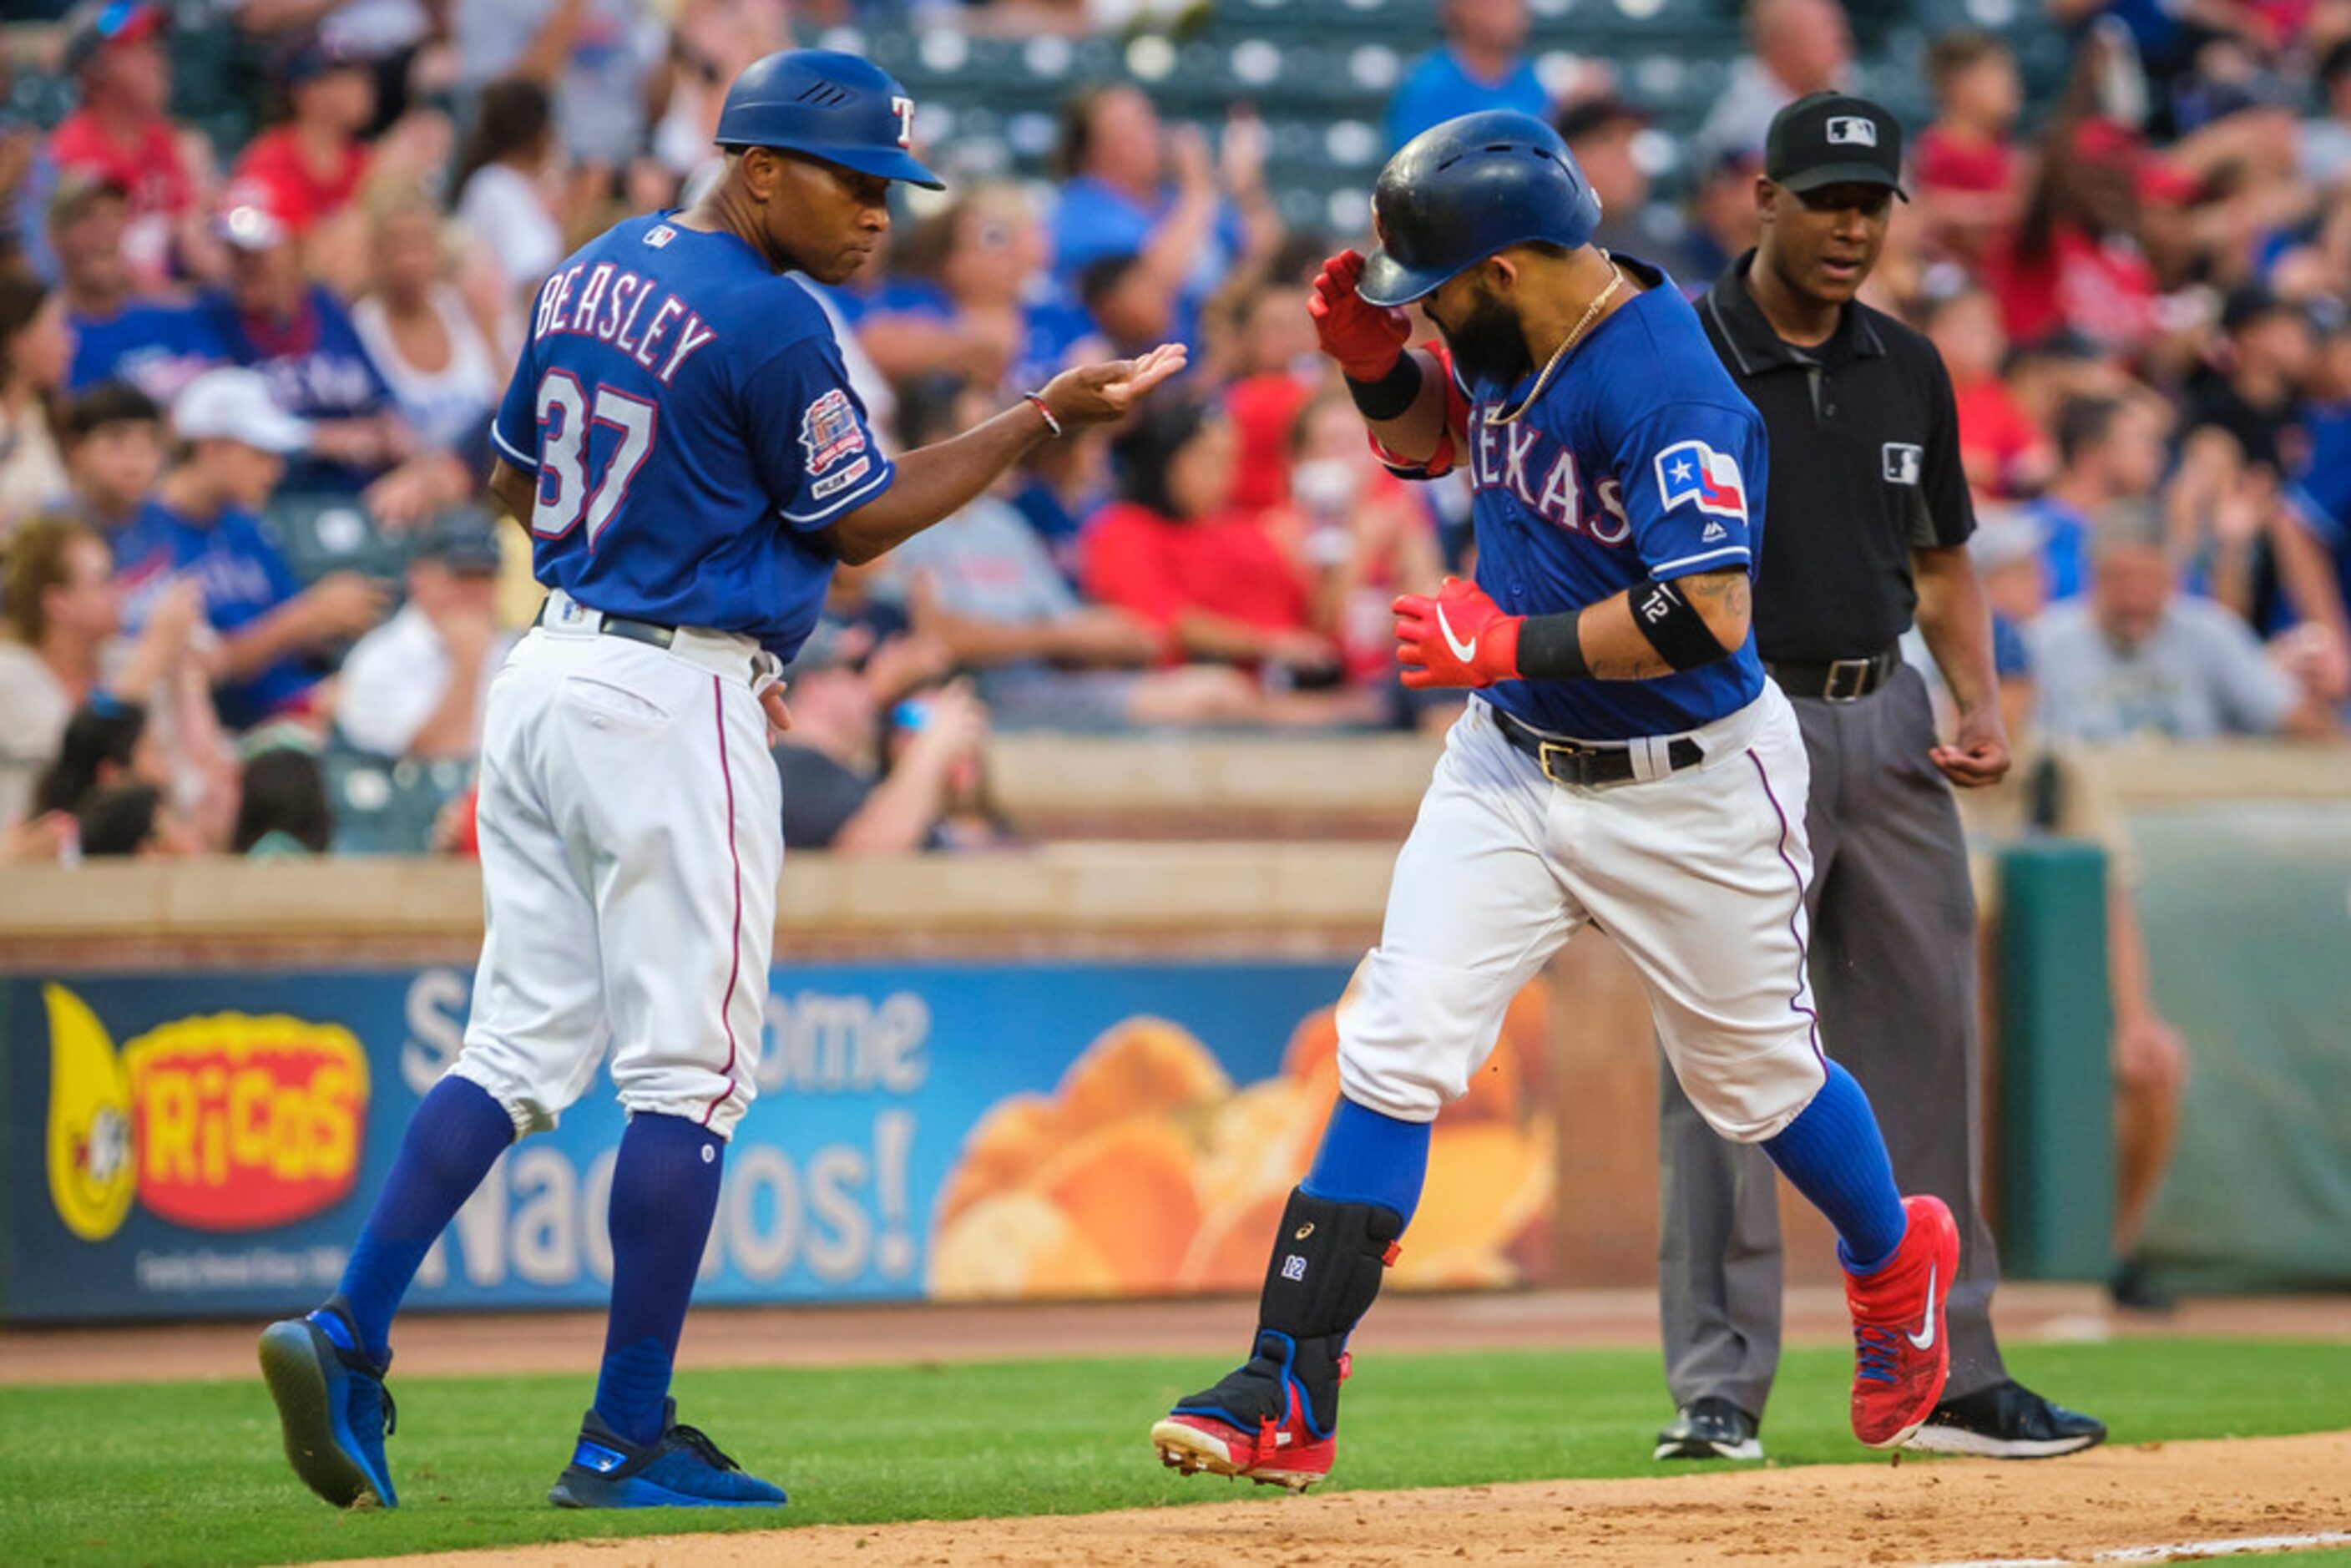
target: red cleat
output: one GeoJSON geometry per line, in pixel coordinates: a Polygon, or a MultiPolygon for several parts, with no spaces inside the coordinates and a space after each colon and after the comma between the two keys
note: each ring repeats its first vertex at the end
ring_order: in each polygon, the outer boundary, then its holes
{"type": "Polygon", "coordinates": [[[1851,1422],[1857,1439],[1875,1449],[1900,1448],[1921,1428],[1938,1402],[1949,1367],[1945,1307],[1958,1266],[1960,1244],[1954,1220],[1943,1201],[1929,1195],[1905,1198],[1907,1229],[1893,1258],[1870,1276],[1846,1275],[1846,1301],[1853,1319],[1857,1360],[1851,1400],[1851,1422]]]}
{"type": "MultiPolygon", "coordinates": [[[[1180,1406],[1154,1425],[1150,1435],[1163,1464],[1186,1476],[1202,1472],[1250,1479],[1253,1482],[1301,1491],[1328,1477],[1335,1457],[1335,1430],[1318,1437],[1309,1425],[1296,1380],[1284,1375],[1285,1406],[1281,1419],[1263,1416],[1254,1430],[1235,1422],[1226,1410],[1180,1406]]],[[[1351,1369],[1349,1357],[1340,1358],[1340,1376],[1343,1382],[1351,1369]]]]}

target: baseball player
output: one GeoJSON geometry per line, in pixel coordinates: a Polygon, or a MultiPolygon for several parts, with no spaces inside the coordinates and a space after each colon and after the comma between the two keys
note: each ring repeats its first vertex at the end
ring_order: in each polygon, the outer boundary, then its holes
{"type": "MultiPolygon", "coordinates": [[[[1854,298],[1875,265],[1901,189],[1901,126],[1882,105],[1825,91],[1788,105],[1771,122],[1758,191],[1761,244],[1728,267],[1698,308],[1717,357],[1764,420],[1775,457],[1756,614],[1757,647],[1794,710],[1817,778],[1806,817],[1818,858],[1811,901],[1818,1002],[1834,1048],[1871,1092],[1903,1179],[1946,1198],[1965,1243],[1948,1312],[1952,1360],[1946,1396],[1911,1446],[2013,1458],[2061,1456],[2103,1440],[2101,1423],[2053,1403],[2007,1375],[1990,1319],[1999,1259],[1974,1197],[1980,1157],[1975,924],[1964,837],[1950,789],[1996,783],[2010,765],[1993,666],[1991,619],[1966,542],[1974,526],[1949,374],[1931,342],[1854,298]],[[1896,645],[1913,614],[1959,707],[1954,746],[1938,746],[1926,683],[1896,645]]],[[[1779,1352],[1782,1247],[1774,1186],[1764,1161],[1716,1137],[1670,1079],[1660,1084],[1661,1304],[1667,1380],[1678,1410],[1653,1449],[1656,1458],[1762,1458],[1760,1427],[1779,1352]]]]}
{"type": "Polygon", "coordinates": [[[726,1144],[752,1097],[783,843],[768,724],[786,725],[775,673],[811,630],[837,561],[865,562],[969,502],[1041,439],[1116,416],[1184,365],[1180,349],[1070,371],[972,431],[891,460],[873,439],[825,317],[792,269],[831,285],[853,276],[886,230],[891,183],[939,183],[910,152],[913,102],[888,74],[845,53],[792,50],[755,62],[730,87],[716,129],[724,177],[695,207],[623,221],[560,265],[538,291],[527,345],[496,422],[492,493],[529,528],[546,606],[494,681],[487,702],[478,816],[487,927],[461,1057],[421,1104],[334,1294],[319,1311],[269,1327],[259,1353],[296,1472],[329,1502],[394,1504],[382,1442],[391,1427],[389,1325],[424,1252],[511,1141],[549,1126],[585,1090],[610,1038],[611,1076],[629,1117],[611,1183],[612,1306],[595,1401],[549,1500],[567,1507],[778,1506],[786,1494],[742,1471],[701,1432],[678,1423],[667,1395],[675,1349],[717,1197],[726,1144]]]}
{"type": "Polygon", "coordinates": [[[1510,998],[1587,922],[1606,929],[1640,971],[1673,1071],[1719,1134],[1761,1147],[1838,1228],[1857,1353],[1850,1410],[1855,1436],[1877,1448],[1906,1443],[1936,1403],[1948,1366],[1943,1310],[1959,1244],[1941,1201],[1899,1195],[1866,1097],[1822,1051],[1806,975],[1807,759],[1789,704],[1764,676],[1750,630],[1750,593],[1768,478],[1763,425],[1717,361],[1692,311],[1661,272],[1590,246],[1600,206],[1559,137],[1533,117],[1495,110],[1449,120],[1407,143],[1380,173],[1372,205],[1379,248],[1331,259],[1311,303],[1323,350],[1339,361],[1382,456],[1408,478],[1467,467],[1473,486],[1478,579],[1395,601],[1407,685],[1472,688],[1395,870],[1382,939],[1360,967],[1339,1009],[1341,1096],[1312,1167],[1290,1197],[1274,1242],[1250,1360],[1153,1427],[1165,1463],[1301,1489],[1330,1471],[1348,1333],[1374,1298],[1420,1194],[1432,1120],[1486,1060],[1510,998]],[[1446,349],[1410,352],[1405,303],[1419,300],[1446,349]]]}

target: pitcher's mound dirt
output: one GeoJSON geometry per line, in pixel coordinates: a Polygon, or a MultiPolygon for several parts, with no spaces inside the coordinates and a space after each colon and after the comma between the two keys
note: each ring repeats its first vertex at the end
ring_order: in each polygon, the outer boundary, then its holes
{"type": "MultiPolygon", "coordinates": [[[[466,1553],[447,1560],[491,1568],[633,1568],[643,1563],[844,1565],[858,1568],[995,1568],[1020,1564],[1150,1568],[1243,1563],[1267,1568],[1458,1563],[1606,1564],[1635,1568],[1751,1563],[1779,1568],[1846,1568],[1857,1564],[1949,1564],[2004,1559],[2087,1562],[2098,1552],[2257,1537],[2307,1537],[2351,1531],[2351,1432],[2297,1437],[2154,1444],[2031,1464],[1966,1461],[1843,1466],[1614,1481],[1565,1481],[1401,1492],[1310,1495],[1082,1516],[810,1528],[770,1532],[632,1538],[466,1553]]],[[[1186,1484],[1220,1490],[1230,1484],[1204,1478],[1186,1484]]]]}

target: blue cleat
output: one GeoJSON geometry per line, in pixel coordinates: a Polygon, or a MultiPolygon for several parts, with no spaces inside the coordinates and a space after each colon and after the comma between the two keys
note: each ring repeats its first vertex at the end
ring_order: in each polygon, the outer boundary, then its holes
{"type": "Polygon", "coordinates": [[[394,1428],[394,1404],[383,1382],[388,1364],[376,1365],[359,1349],[356,1333],[341,1307],[332,1301],[305,1317],[274,1322],[260,1338],[259,1362],[280,1416],[287,1455],[298,1475],[318,1495],[336,1507],[397,1506],[385,1459],[382,1441],[394,1428]]]}
{"type": "Polygon", "coordinates": [[[634,1445],[614,1432],[592,1408],[586,1414],[573,1458],[549,1494],[549,1501],[561,1508],[622,1509],[658,1507],[782,1507],[788,1500],[784,1490],[745,1472],[701,1430],[674,1422],[674,1399],[665,1402],[663,1437],[650,1448],[634,1445]]]}

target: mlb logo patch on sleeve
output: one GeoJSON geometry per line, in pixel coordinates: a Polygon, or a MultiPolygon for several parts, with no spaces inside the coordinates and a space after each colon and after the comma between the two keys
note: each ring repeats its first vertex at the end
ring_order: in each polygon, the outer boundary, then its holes
{"type": "Polygon", "coordinates": [[[1717,451],[1700,440],[1679,442],[1660,451],[1655,459],[1662,507],[1668,510],[1685,503],[1693,503],[1702,514],[1747,519],[1743,479],[1735,456],[1717,451]]]}
{"type": "Polygon", "coordinates": [[[1923,465],[1923,453],[1920,445],[1905,443],[1886,443],[1882,448],[1883,478],[1888,483],[1914,486],[1920,483],[1923,465]]]}
{"type": "Polygon", "coordinates": [[[836,388],[827,391],[806,409],[799,439],[806,453],[805,470],[812,477],[823,476],[841,461],[865,450],[866,438],[844,390],[836,388]]]}

